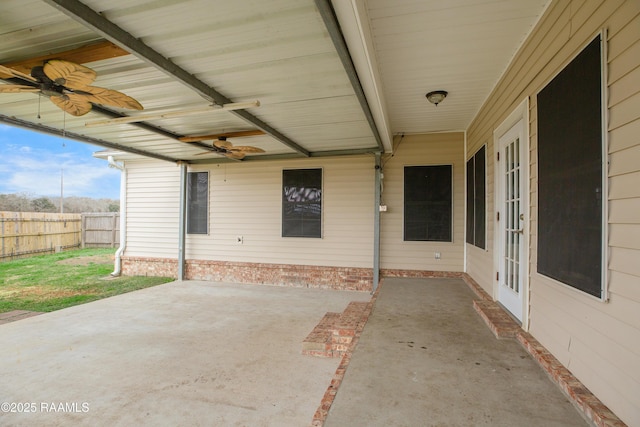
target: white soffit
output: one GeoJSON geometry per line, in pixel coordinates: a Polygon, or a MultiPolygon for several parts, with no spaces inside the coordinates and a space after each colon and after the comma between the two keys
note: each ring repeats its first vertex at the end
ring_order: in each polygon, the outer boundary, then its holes
{"type": "MultiPolygon", "coordinates": [[[[82,0],[82,3],[188,73],[235,102],[260,100],[261,106],[247,111],[312,154],[377,151],[377,142],[317,6],[312,0],[192,0],[184,3],[171,0],[82,0]]],[[[466,130],[544,9],[548,0],[332,0],[335,12],[386,152],[391,150],[393,135],[401,133],[423,133],[466,130]],[[449,97],[436,108],[424,98],[428,90],[449,90],[449,97]]],[[[29,93],[0,93],[0,114],[8,123],[12,120],[110,142],[109,149],[132,148],[179,160],[215,159],[215,154],[201,157],[202,147],[180,143],[176,137],[256,129],[256,125],[228,112],[150,120],[149,124],[167,133],[128,124],[86,128],[84,123],[106,118],[96,110],[81,117],[65,116],[44,97],[40,103],[41,119],[37,118],[39,96],[29,93]]],[[[1,0],[0,5],[0,64],[66,51],[103,40],[102,36],[47,3],[55,0],[1,0]]],[[[143,112],[125,111],[125,115],[150,114],[205,107],[211,103],[173,75],[134,55],[98,60],[88,64],[99,73],[95,85],[118,90],[139,100],[146,107],[143,112]]],[[[231,140],[235,145],[255,145],[266,150],[265,156],[295,155],[294,148],[269,135],[231,140]]]]}
{"type": "Polygon", "coordinates": [[[465,130],[469,125],[496,84],[511,60],[544,11],[548,0],[396,0],[392,2],[385,0],[358,0],[357,4],[365,7],[380,75],[392,133],[422,133],[465,130]],[[446,90],[450,95],[437,107],[426,100],[425,93],[434,90],[446,90]]]}

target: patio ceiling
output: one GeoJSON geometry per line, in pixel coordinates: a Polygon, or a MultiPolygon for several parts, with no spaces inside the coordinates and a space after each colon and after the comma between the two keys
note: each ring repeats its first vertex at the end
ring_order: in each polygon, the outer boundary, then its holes
{"type": "MultiPolygon", "coordinates": [[[[65,114],[45,98],[32,93],[0,93],[0,122],[62,135],[133,155],[144,155],[169,161],[216,162],[228,160],[215,153],[201,155],[212,140],[184,142],[179,138],[243,131],[261,131],[265,134],[229,139],[233,144],[261,147],[266,153],[247,156],[250,160],[392,151],[394,134],[466,130],[546,6],[548,0],[454,0],[445,2],[433,0],[337,0],[214,1],[210,0],[3,0],[0,4],[0,64],[28,73],[31,67],[53,58],[85,64],[99,74],[94,85],[117,90],[137,99],[144,107],[144,112],[96,106],[81,118],[65,114]],[[438,108],[426,101],[425,93],[441,88],[450,94],[438,108]],[[260,107],[223,111],[209,106],[259,101],[260,107]],[[141,116],[141,122],[99,125],[95,123],[125,116],[141,116]],[[196,109],[203,112],[170,117],[173,113],[196,109]]],[[[17,83],[10,76],[0,74],[0,82],[17,83]]]]}

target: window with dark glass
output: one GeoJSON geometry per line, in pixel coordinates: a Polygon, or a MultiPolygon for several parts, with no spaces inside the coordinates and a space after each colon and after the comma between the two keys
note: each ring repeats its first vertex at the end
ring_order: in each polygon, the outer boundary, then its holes
{"type": "Polygon", "coordinates": [[[207,234],[208,230],[208,172],[189,172],[187,176],[187,234],[207,234]]]}
{"type": "Polygon", "coordinates": [[[283,170],[282,203],[282,237],[306,237],[321,238],[322,190],[322,169],[293,169],[291,170],[283,170]]]}
{"type": "Polygon", "coordinates": [[[486,209],[485,204],[486,189],[485,179],[486,161],[485,146],[483,146],[467,162],[467,196],[466,242],[481,248],[485,249],[486,233],[485,223],[486,217],[485,213],[486,209]]]}
{"type": "Polygon", "coordinates": [[[438,165],[436,166],[413,166],[404,168],[404,241],[452,241],[452,165],[438,165]]]}
{"type": "Polygon", "coordinates": [[[602,37],[598,36],[550,82],[537,94],[538,152],[538,247],[537,272],[597,297],[602,298],[603,284],[602,280],[604,251],[603,232],[604,223],[603,206],[607,196],[603,194],[604,183],[603,164],[603,136],[602,95],[603,81],[602,70],[604,61],[601,47],[602,37]]]}

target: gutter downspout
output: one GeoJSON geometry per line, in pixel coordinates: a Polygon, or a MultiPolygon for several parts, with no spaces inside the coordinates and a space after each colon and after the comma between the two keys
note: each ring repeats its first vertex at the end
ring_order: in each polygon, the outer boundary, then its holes
{"type": "Polygon", "coordinates": [[[120,245],[115,254],[114,271],[110,275],[115,277],[121,275],[121,257],[126,247],[126,193],[127,175],[124,163],[116,163],[113,156],[108,156],[109,167],[117,169],[121,171],[120,198],[120,245]]]}

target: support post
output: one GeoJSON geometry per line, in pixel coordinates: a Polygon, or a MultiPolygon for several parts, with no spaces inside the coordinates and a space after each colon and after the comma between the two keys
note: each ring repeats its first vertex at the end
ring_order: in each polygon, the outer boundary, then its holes
{"type": "Polygon", "coordinates": [[[179,162],[180,172],[180,184],[179,219],[178,266],[178,272],[177,279],[182,282],[185,278],[185,262],[186,222],[187,214],[186,216],[187,202],[187,162],[179,162]]]}
{"type": "Polygon", "coordinates": [[[380,215],[381,193],[381,177],[382,179],[381,153],[375,153],[375,172],[374,211],[374,239],[373,243],[374,247],[373,254],[373,293],[377,290],[380,278],[380,215]]]}

